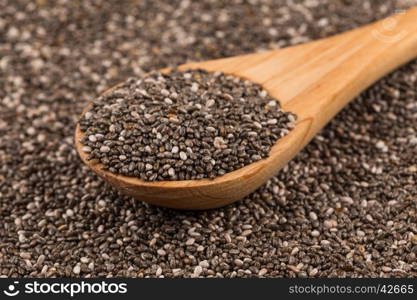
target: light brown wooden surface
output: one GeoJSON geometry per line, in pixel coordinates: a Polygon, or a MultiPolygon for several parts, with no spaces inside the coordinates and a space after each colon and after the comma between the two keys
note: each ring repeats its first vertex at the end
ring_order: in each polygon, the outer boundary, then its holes
{"type": "Polygon", "coordinates": [[[98,165],[93,165],[88,161],[79,141],[82,135],[77,125],[75,137],[76,147],[83,161],[105,180],[124,193],[152,204],[179,209],[205,209],[223,206],[240,199],[255,190],[289,162],[317,133],[330,120],[353,98],[381,77],[417,56],[417,7],[405,13],[396,15],[376,23],[339,35],[305,44],[268,52],[182,65],[181,69],[200,68],[212,71],[220,71],[249,79],[263,85],[272,96],[280,100],[283,109],[299,115],[296,126],[287,136],[278,141],[271,151],[270,157],[212,180],[151,182],[147,182],[106,172],[98,165]]]}

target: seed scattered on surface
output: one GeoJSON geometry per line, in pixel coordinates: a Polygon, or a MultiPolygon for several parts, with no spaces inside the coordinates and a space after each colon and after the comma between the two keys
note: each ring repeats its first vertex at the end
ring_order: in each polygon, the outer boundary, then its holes
{"type": "Polygon", "coordinates": [[[145,167],[147,171],[148,169],[148,171],[153,169],[153,165],[149,164],[146,164],[145,167]]]}
{"type": "Polygon", "coordinates": [[[80,261],[83,263],[85,263],[85,264],[89,262],[89,259],[86,257],[81,257],[80,261]]]}
{"type": "Polygon", "coordinates": [[[84,114],[84,118],[87,119],[91,118],[92,114],[92,113],[88,111],[84,114]]]}
{"type": "Polygon", "coordinates": [[[207,99],[206,106],[209,107],[213,107],[211,106],[215,105],[216,101],[213,99],[209,99],[208,101],[207,99]]]}
{"type": "Polygon", "coordinates": [[[268,270],[266,268],[262,268],[264,269],[261,269],[258,273],[259,276],[263,276],[267,274],[268,270]]]}
{"type": "Polygon", "coordinates": [[[240,267],[244,265],[243,261],[240,259],[235,259],[234,262],[236,266],[240,267]]]}
{"type": "MultiPolygon", "coordinates": [[[[317,271],[316,277],[417,277],[416,240],[417,175],[416,164],[417,61],[408,64],[375,84],[353,101],[286,167],[256,191],[241,201],[219,209],[200,212],[183,212],[153,207],[120,194],[82,165],[73,146],[74,123],[92,99],[109,87],[129,77],[190,61],[207,60],[284,47],[328,36],[366,24],[412,5],[417,5],[417,1],[328,1],[290,1],[262,0],[260,5],[252,1],[180,1],[139,1],[125,1],[123,5],[111,5],[111,1],[22,1],[4,0],[0,12],[0,77],[0,277],[67,277],[76,276],[105,277],[192,277],[197,264],[204,269],[198,277],[305,277],[317,271]],[[337,220],[337,228],[325,229],[324,220],[337,220]],[[252,234],[246,237],[239,236],[245,225],[251,225],[252,234]],[[389,151],[383,152],[375,146],[379,140],[385,141],[389,151]],[[25,134],[28,127],[36,128],[36,135],[25,134]],[[235,258],[244,261],[244,267],[234,265],[235,258]],[[186,246],[185,240],[195,238],[194,245],[186,246]],[[81,270],[77,276],[72,270],[78,263],[81,270]],[[310,235],[314,229],[322,233],[318,238],[310,235]],[[71,218],[65,216],[69,207],[74,213],[71,218]],[[157,249],[164,249],[167,255],[159,256],[157,249]],[[153,37],[153,32],[163,32],[163,36],[153,37]],[[299,250],[294,256],[290,255],[296,246],[299,250]],[[371,172],[383,166],[382,173],[371,172]],[[358,237],[356,230],[366,234],[358,237]]],[[[126,128],[116,127],[113,133],[108,122],[101,125],[118,137],[115,144],[131,139],[126,128]]],[[[168,97],[174,102],[181,96],[170,89],[168,97]]],[[[209,156],[207,165],[221,164],[221,160],[209,156]]],[[[170,155],[172,144],[167,140],[164,153],[170,155]]],[[[138,106],[135,111],[148,111],[146,106],[138,106]]],[[[95,141],[112,147],[105,139],[95,141]]],[[[178,159],[180,150],[188,153],[184,145],[176,154],[178,159]]],[[[126,148],[127,152],[142,150],[126,148]]]]}
{"type": "Polygon", "coordinates": [[[191,91],[195,93],[196,92],[198,91],[199,87],[197,83],[192,83],[191,87],[191,91]]]}
{"type": "MultiPolygon", "coordinates": [[[[179,149],[179,147],[178,146],[174,146],[174,148],[173,146],[171,152],[174,154],[178,153],[179,149]]],[[[182,151],[180,154],[180,157],[181,159],[186,160],[186,158],[184,159],[181,157],[182,154],[181,153],[183,153],[182,151]]]]}
{"type": "Polygon", "coordinates": [[[317,214],[315,212],[311,212],[310,211],[309,216],[312,221],[316,221],[318,218],[317,214]]]}
{"type": "Polygon", "coordinates": [[[320,236],[320,232],[316,230],[314,230],[311,232],[311,236],[316,237],[320,236]]]}
{"type": "Polygon", "coordinates": [[[79,265],[77,264],[78,265],[74,266],[73,271],[73,273],[77,275],[80,274],[81,269],[79,265]]]}
{"type": "Polygon", "coordinates": [[[179,153],[179,155],[181,160],[185,161],[186,159],[187,161],[187,157],[188,158],[186,153],[182,151],[179,153]]]}
{"type": "Polygon", "coordinates": [[[110,151],[110,148],[107,146],[101,146],[100,148],[100,152],[106,153],[110,151]]]}
{"type": "Polygon", "coordinates": [[[221,137],[215,137],[213,143],[214,147],[218,149],[223,149],[227,148],[226,143],[226,141],[221,137]]]}
{"type": "Polygon", "coordinates": [[[172,177],[175,176],[175,170],[173,168],[169,168],[168,171],[168,175],[172,177]]]}
{"type": "Polygon", "coordinates": [[[270,107],[274,107],[277,106],[277,102],[273,100],[269,101],[267,105],[270,107]]]}
{"type": "Polygon", "coordinates": [[[332,228],[337,227],[337,221],[335,220],[325,220],[323,223],[324,227],[328,229],[332,228]]]}
{"type": "Polygon", "coordinates": [[[191,238],[187,240],[185,244],[188,246],[193,245],[195,241],[195,239],[193,238],[191,238]]]}
{"type": "Polygon", "coordinates": [[[210,265],[207,260],[204,260],[200,262],[199,265],[203,268],[208,268],[210,265]]]}
{"type": "Polygon", "coordinates": [[[199,276],[200,276],[203,271],[202,267],[200,266],[196,266],[194,270],[194,276],[198,277],[199,276]]]}
{"type": "Polygon", "coordinates": [[[317,268],[314,268],[310,270],[308,275],[311,277],[313,277],[317,275],[319,271],[318,270],[317,268]]]}
{"type": "Polygon", "coordinates": [[[21,254],[20,252],[20,257],[24,259],[30,259],[31,258],[31,254],[27,252],[22,252],[21,254]]]}

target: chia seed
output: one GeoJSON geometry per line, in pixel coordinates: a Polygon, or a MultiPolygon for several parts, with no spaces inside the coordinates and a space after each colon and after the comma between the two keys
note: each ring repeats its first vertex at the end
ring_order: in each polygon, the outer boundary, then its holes
{"type": "MultiPolygon", "coordinates": [[[[82,164],[73,146],[73,135],[76,122],[88,103],[107,88],[131,76],[142,77],[144,73],[190,61],[206,60],[280,48],[333,35],[365,24],[416,4],[416,0],[366,0],[362,1],[316,0],[283,1],[279,0],[124,1],[122,5],[114,5],[115,1],[43,1],[2,0],[0,8],[0,277],[219,277],[417,277],[417,134],[416,127],[417,105],[417,61],[412,62],[382,79],[360,95],[330,122],[297,157],[260,188],[243,200],[223,208],[200,212],[181,212],[150,206],[118,193],[82,164]],[[385,143],[381,149],[376,146],[381,140],[385,143]],[[252,230],[248,236],[242,235],[245,230],[252,230]],[[315,229],[319,234],[315,237],[310,235],[315,229]]],[[[180,96],[173,93],[169,97],[173,102],[180,96]]],[[[217,105],[209,99],[206,106],[217,105]]],[[[121,142],[129,138],[120,135],[121,142]]]]}
{"type": "Polygon", "coordinates": [[[182,71],[174,70],[168,73],[153,73],[141,79],[130,78],[126,83],[109,93],[98,98],[88,112],[88,117],[82,117],[79,124],[86,137],[80,140],[89,150],[88,160],[97,159],[111,172],[142,179],[147,181],[200,179],[220,176],[267,157],[272,146],[294,126],[295,115],[281,111],[277,100],[271,98],[260,85],[245,80],[220,73],[211,73],[201,70],[190,70],[182,71]],[[170,95],[175,101],[165,97],[170,95]],[[146,164],[145,171],[142,164],[146,164]]]}

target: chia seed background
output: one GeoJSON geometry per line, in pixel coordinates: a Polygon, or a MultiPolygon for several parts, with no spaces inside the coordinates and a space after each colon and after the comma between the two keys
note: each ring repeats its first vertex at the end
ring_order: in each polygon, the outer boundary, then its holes
{"type": "Polygon", "coordinates": [[[417,61],[413,62],[385,78],[365,92],[344,110],[283,170],[263,187],[242,201],[224,208],[203,212],[182,212],[152,207],[117,193],[82,164],[73,146],[73,132],[78,116],[87,103],[105,89],[131,76],[139,76],[148,71],[193,60],[205,60],[282,47],[332,35],[370,22],[412,5],[417,5],[417,1],[314,1],[235,0],[231,1],[29,1],[0,0],[0,274],[4,277],[29,276],[109,276],[221,277],[278,276],[300,277],[361,276],[406,277],[417,275],[417,184],[417,61]]]}

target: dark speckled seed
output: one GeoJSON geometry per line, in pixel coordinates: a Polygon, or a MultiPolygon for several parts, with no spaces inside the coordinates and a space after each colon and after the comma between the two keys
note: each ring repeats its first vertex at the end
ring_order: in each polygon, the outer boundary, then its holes
{"type": "Polygon", "coordinates": [[[294,126],[295,115],[281,111],[277,101],[269,97],[267,93],[260,85],[220,73],[211,73],[201,70],[190,70],[182,71],[174,70],[169,73],[152,73],[143,78],[138,79],[130,78],[127,82],[110,93],[98,98],[95,104],[79,122],[81,129],[88,137],[81,140],[84,146],[100,152],[97,157],[107,170],[129,176],[135,176],[148,181],[159,180],[173,180],[213,178],[235,170],[266,157],[274,143],[294,126]],[[129,163],[133,158],[140,162],[147,162],[152,168],[148,167],[145,173],[137,169],[135,164],[129,163]],[[174,100],[165,100],[171,93],[175,93],[174,100]],[[125,128],[119,135],[115,134],[116,128],[125,128]],[[180,161],[186,162],[187,168],[176,164],[180,161]],[[154,167],[155,163],[162,165],[161,169],[154,167]],[[103,123],[112,125],[102,127],[103,123]],[[168,152],[175,146],[175,151],[168,152]],[[143,139],[144,135],[151,140],[143,139]],[[207,163],[213,161],[208,168],[207,163]],[[235,155],[243,159],[238,160],[235,155]]]}
{"type": "MultiPolygon", "coordinates": [[[[153,207],[120,194],[83,165],[73,146],[73,135],[76,121],[88,103],[107,88],[129,77],[190,61],[207,60],[279,48],[333,35],[368,23],[417,3],[413,0],[296,0],[160,1],[150,0],[132,1],[94,0],[26,1],[0,0],[0,277],[257,277],[417,277],[417,131],[417,61],[412,62],[378,82],[351,103],[287,166],[263,186],[240,202],[214,210],[198,212],[183,212],[153,207]]],[[[147,163],[137,159],[146,147],[134,148],[130,143],[118,156],[136,152],[131,161],[142,176],[147,163]]],[[[121,144],[106,145],[112,148],[126,144],[128,132],[117,124],[115,130],[121,144]]],[[[168,141],[158,145],[178,156],[181,151],[188,153],[184,144],[169,150],[168,141]]],[[[146,145],[152,145],[151,137],[143,135],[140,127],[137,136],[146,145]]],[[[177,160],[175,168],[188,168],[187,160],[177,160]]],[[[198,110],[194,107],[180,107],[181,114],[198,110]]],[[[169,97],[174,103],[180,96],[170,89],[169,97]]],[[[203,106],[216,107],[216,101],[209,99],[203,106]]],[[[97,159],[102,153],[97,149],[89,154],[97,159]]],[[[112,123],[104,122],[101,128],[106,131],[112,123]]],[[[207,174],[215,164],[205,163],[207,174]]],[[[177,129],[179,135],[185,135],[186,128],[177,129]]],[[[184,170],[175,175],[185,180],[184,170]]],[[[118,102],[123,103],[125,95],[120,93],[118,102]]],[[[158,121],[170,126],[167,118],[158,121]]],[[[133,108],[140,114],[141,106],[133,108]]],[[[215,118],[207,113],[204,118],[215,118]]]]}

